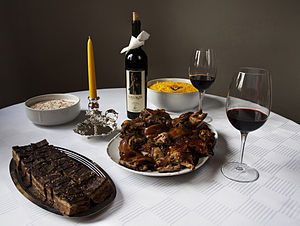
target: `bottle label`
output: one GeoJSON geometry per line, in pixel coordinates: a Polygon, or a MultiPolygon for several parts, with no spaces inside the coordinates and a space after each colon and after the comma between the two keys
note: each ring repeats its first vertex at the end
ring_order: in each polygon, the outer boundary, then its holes
{"type": "Polygon", "coordinates": [[[127,102],[127,111],[137,113],[141,112],[146,106],[145,105],[145,71],[126,70],[126,82],[127,102]]]}

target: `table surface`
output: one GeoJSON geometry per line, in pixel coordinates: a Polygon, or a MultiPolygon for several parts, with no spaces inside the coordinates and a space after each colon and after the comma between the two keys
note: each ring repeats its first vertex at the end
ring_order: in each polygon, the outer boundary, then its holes
{"type": "MultiPolygon", "coordinates": [[[[46,127],[34,125],[26,117],[23,103],[0,109],[0,173],[1,177],[0,186],[0,217],[1,225],[24,225],[28,226],[39,225],[128,225],[239,225],[299,225],[300,217],[300,125],[272,112],[266,124],[256,131],[250,133],[247,141],[244,162],[258,169],[260,176],[258,180],[252,183],[239,183],[231,181],[225,178],[220,171],[221,165],[228,161],[239,159],[240,134],[229,122],[226,116],[224,107],[225,99],[221,97],[206,95],[204,102],[204,109],[214,120],[210,123],[217,131],[219,136],[215,149],[215,155],[208,160],[203,167],[188,174],[170,177],[151,177],[134,174],[123,169],[112,162],[106,154],[106,146],[115,133],[107,137],[88,139],[76,134],[72,131],[79,119],[65,125],[46,127]],[[111,177],[117,187],[117,195],[115,199],[108,207],[91,217],[79,218],[72,218],[60,216],[49,212],[35,205],[28,200],[17,190],[12,181],[9,172],[9,163],[12,157],[11,147],[15,145],[26,145],[43,139],[47,139],[51,144],[69,149],[79,153],[91,159],[102,167],[111,177]]],[[[102,89],[97,91],[100,98],[100,110],[104,111],[113,107],[119,114],[118,129],[126,118],[125,101],[125,89],[102,89]]],[[[81,99],[81,110],[87,110],[87,91],[73,93],[81,99]]],[[[148,104],[148,108],[156,108],[152,105],[148,104]]]]}

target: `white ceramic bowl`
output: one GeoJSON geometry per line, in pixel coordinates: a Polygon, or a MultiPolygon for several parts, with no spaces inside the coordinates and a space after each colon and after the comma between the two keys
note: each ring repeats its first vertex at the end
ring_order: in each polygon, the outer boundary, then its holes
{"type": "Polygon", "coordinates": [[[38,96],[28,99],[25,103],[25,108],[27,117],[34,123],[40,125],[47,125],[47,126],[63,124],[73,120],[74,119],[79,115],[81,109],[80,106],[80,99],[77,97],[73,95],[67,94],[48,94],[44,95],[38,96]],[[42,101],[55,100],[61,100],[59,99],[71,100],[75,103],[74,104],[68,107],[52,110],[40,110],[31,108],[31,106],[37,103],[42,101]]]}
{"type": "Polygon", "coordinates": [[[191,84],[190,80],[188,79],[176,78],[159,78],[161,79],[157,79],[148,81],[147,86],[147,97],[151,103],[160,109],[164,109],[169,112],[183,112],[191,110],[198,106],[199,100],[199,96],[198,92],[186,93],[168,93],[156,91],[149,88],[152,84],[159,82],[169,81],[178,82],[183,82],[191,84]]]}

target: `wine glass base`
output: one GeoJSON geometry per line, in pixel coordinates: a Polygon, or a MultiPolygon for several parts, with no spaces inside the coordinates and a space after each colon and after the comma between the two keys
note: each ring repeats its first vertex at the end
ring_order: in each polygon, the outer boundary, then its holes
{"type": "Polygon", "coordinates": [[[205,117],[204,122],[209,123],[213,121],[212,117],[208,116],[206,116],[206,119],[205,117]]]}
{"type": "Polygon", "coordinates": [[[231,162],[224,164],[221,169],[222,174],[227,178],[234,181],[239,182],[244,182],[244,183],[256,181],[258,179],[259,175],[258,171],[256,169],[252,168],[247,165],[243,163],[235,162],[231,162]]]}

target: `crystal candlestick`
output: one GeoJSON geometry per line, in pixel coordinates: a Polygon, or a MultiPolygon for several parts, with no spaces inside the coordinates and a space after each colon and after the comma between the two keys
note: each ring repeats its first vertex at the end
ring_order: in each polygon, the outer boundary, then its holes
{"type": "Polygon", "coordinates": [[[114,131],[116,130],[117,126],[116,121],[118,117],[118,113],[115,110],[111,109],[107,110],[103,115],[101,110],[100,112],[99,109],[99,102],[98,104],[99,97],[93,98],[88,97],[89,102],[88,105],[88,109],[85,115],[89,117],[82,122],[83,123],[78,123],[76,129],[74,129],[74,132],[87,137],[101,136],[105,136],[110,134],[114,131]]]}

